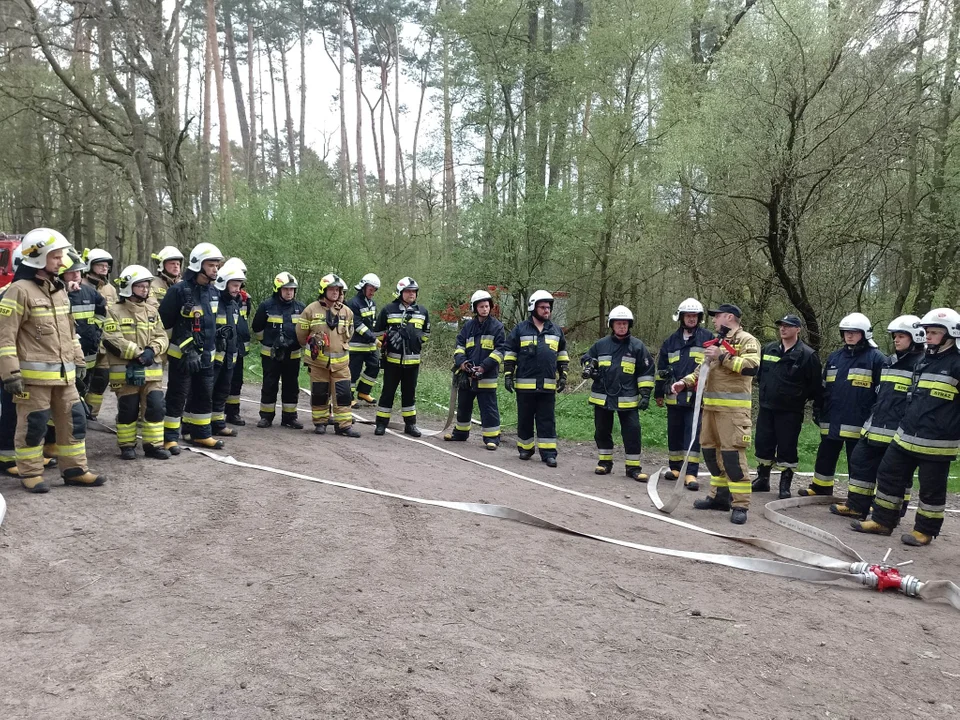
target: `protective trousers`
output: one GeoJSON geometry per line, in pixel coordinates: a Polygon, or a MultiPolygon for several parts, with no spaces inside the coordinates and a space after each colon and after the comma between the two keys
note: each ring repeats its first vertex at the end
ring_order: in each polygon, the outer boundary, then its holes
{"type": "Polygon", "coordinates": [[[872,515],[875,522],[891,529],[899,524],[905,491],[912,485],[914,472],[917,472],[919,483],[919,501],[913,528],[918,532],[936,537],[941,530],[944,519],[950,460],[921,459],[906,452],[895,444],[891,444],[884,455],[877,473],[877,490],[872,515]]]}
{"type": "Polygon", "coordinates": [[[319,367],[312,365],[308,365],[311,382],[311,418],[314,425],[319,426],[326,425],[329,417],[329,408],[332,394],[333,406],[333,416],[336,427],[340,429],[348,429],[353,423],[351,411],[350,370],[347,364],[342,363],[331,368],[319,367]]]}
{"type": "Polygon", "coordinates": [[[238,356],[235,362],[230,384],[228,397],[225,402],[225,414],[227,418],[235,418],[240,416],[240,406],[241,402],[240,398],[244,380],[244,356],[238,356]]]}
{"type": "MultiPolygon", "coordinates": [[[[694,407],[667,406],[667,424],[669,468],[677,473],[681,469],[685,455],[690,444],[693,427],[694,407]]],[[[691,451],[690,459],[687,468],[687,474],[695,476],[699,473],[699,466],[701,445],[699,440],[700,428],[696,429],[695,441],[691,451]]]]}
{"type": "Polygon", "coordinates": [[[62,475],[75,468],[87,472],[87,461],[85,448],[86,416],[74,382],[67,385],[27,385],[25,397],[15,398],[17,410],[17,427],[15,437],[15,450],[17,466],[21,478],[40,477],[44,470],[43,446],[47,431],[48,420],[52,417],[56,430],[56,439],[60,470],[62,475]]]}
{"type": "Polygon", "coordinates": [[[17,409],[12,395],[0,387],[0,469],[16,468],[15,439],[17,424],[17,409]]]}
{"type": "Polygon", "coordinates": [[[183,360],[179,358],[169,357],[170,372],[165,400],[164,443],[179,442],[182,420],[184,433],[194,439],[207,439],[211,437],[212,395],[214,376],[213,364],[202,366],[196,373],[190,374],[185,369],[183,360]]]}
{"type": "Polygon", "coordinates": [[[734,412],[720,412],[704,408],[702,412],[702,425],[700,439],[704,462],[711,473],[711,484],[710,497],[716,497],[718,489],[727,488],[731,494],[733,506],[748,509],[752,490],[745,450],[750,441],[751,429],[751,417],[748,409],[734,412]]]}
{"type": "Polygon", "coordinates": [[[164,433],[164,400],[160,381],[151,381],[140,387],[123,384],[115,389],[117,400],[117,440],[120,448],[136,447],[137,439],[137,425],[142,413],[142,437],[144,449],[163,447],[164,433]]]}
{"type": "Polygon", "coordinates": [[[405,425],[410,426],[415,425],[417,420],[416,399],[416,389],[419,372],[419,364],[402,365],[394,363],[389,363],[384,366],[382,391],[378,401],[376,416],[376,425],[385,427],[389,426],[390,419],[396,393],[399,386],[401,397],[401,414],[405,425]]]}
{"type": "Polygon", "coordinates": [[[374,350],[369,351],[350,351],[349,367],[351,386],[356,395],[370,395],[377,378],[380,366],[380,353],[374,350]]]}
{"type": "Polygon", "coordinates": [[[625,466],[628,471],[633,468],[640,469],[641,439],[641,429],[638,410],[634,409],[612,411],[594,404],[595,439],[598,450],[598,465],[611,469],[613,465],[613,451],[614,443],[612,433],[615,414],[619,419],[625,454],[625,466]]]}
{"type": "Polygon", "coordinates": [[[836,467],[842,450],[846,449],[846,455],[849,467],[854,449],[858,443],[858,439],[832,439],[822,435],[815,462],[814,475],[810,488],[818,495],[832,495],[834,490],[836,467]]]}
{"type": "Polygon", "coordinates": [[[798,468],[798,442],[804,418],[803,412],[781,411],[760,408],[757,420],[757,428],[755,434],[755,452],[758,465],[765,466],[777,466],[781,468],[798,468]]]}
{"type": "Polygon", "coordinates": [[[558,453],[556,432],[555,411],[556,395],[552,392],[517,392],[518,427],[518,450],[532,452],[537,446],[541,459],[556,457],[558,453]]]}
{"type": "Polygon", "coordinates": [[[275,418],[278,390],[281,395],[282,421],[297,420],[297,405],[299,397],[299,377],[301,365],[301,358],[289,358],[275,359],[265,355],[261,355],[263,375],[260,404],[260,417],[271,421],[275,418]]]}
{"type": "Polygon", "coordinates": [[[479,407],[481,418],[481,438],[484,443],[500,444],[500,417],[496,392],[487,390],[480,392],[469,389],[459,388],[457,396],[456,423],[452,434],[453,440],[466,440],[470,433],[474,399],[479,407]]]}
{"type": "Polygon", "coordinates": [[[214,378],[211,407],[211,426],[212,434],[216,435],[226,428],[226,404],[230,393],[234,375],[234,362],[214,363],[214,378]]]}
{"type": "Polygon", "coordinates": [[[109,384],[109,367],[102,367],[98,366],[89,371],[90,375],[88,385],[88,389],[84,399],[89,409],[91,417],[96,418],[102,405],[104,394],[109,384]]]}
{"type": "MultiPolygon", "coordinates": [[[[875,443],[862,438],[854,448],[849,461],[849,476],[848,495],[845,505],[858,512],[865,518],[869,514],[876,490],[877,474],[883,457],[889,446],[888,444],[875,443]]],[[[909,501],[912,487],[912,478],[910,485],[905,488],[904,499],[905,503],[909,501]]]]}

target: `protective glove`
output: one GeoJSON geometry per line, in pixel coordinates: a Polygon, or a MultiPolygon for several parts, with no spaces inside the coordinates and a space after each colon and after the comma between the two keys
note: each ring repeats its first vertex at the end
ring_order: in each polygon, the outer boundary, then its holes
{"type": "Polygon", "coordinates": [[[323,345],[322,338],[318,339],[317,335],[312,335],[308,340],[308,346],[312,360],[317,360],[322,350],[323,345]]]}
{"type": "Polygon", "coordinates": [[[582,379],[588,379],[594,377],[594,364],[592,360],[587,360],[582,366],[582,379]]]}
{"type": "Polygon", "coordinates": [[[82,382],[86,377],[88,372],[86,366],[87,365],[77,365],[75,369],[75,379],[82,382]]]}
{"type": "Polygon", "coordinates": [[[561,393],[566,389],[567,378],[566,373],[561,373],[557,381],[556,389],[557,393],[561,393]]]}
{"type": "Polygon", "coordinates": [[[141,365],[145,366],[153,364],[155,357],[155,350],[151,347],[146,347],[137,359],[141,365]]]}
{"type": "Polygon", "coordinates": [[[461,371],[465,373],[472,373],[472,365],[469,360],[464,360],[459,366],[461,371]]]}
{"type": "Polygon", "coordinates": [[[641,396],[638,407],[639,411],[644,411],[648,409],[650,400],[649,395],[645,396],[641,396]]]}
{"type": "Polygon", "coordinates": [[[183,370],[189,374],[193,374],[199,371],[201,367],[201,360],[199,354],[193,348],[187,350],[181,359],[183,370]]]}
{"type": "Polygon", "coordinates": [[[3,381],[3,387],[5,391],[14,396],[22,395],[24,392],[24,385],[23,380],[20,374],[15,374],[3,381]]]}
{"type": "Polygon", "coordinates": [[[145,370],[143,366],[136,362],[129,362],[126,367],[126,384],[136,387],[143,387],[146,383],[146,379],[145,370]]]}
{"type": "Polygon", "coordinates": [[[511,373],[505,376],[504,385],[506,390],[510,393],[514,393],[514,379],[511,373]]]}
{"type": "Polygon", "coordinates": [[[387,338],[390,346],[394,349],[398,349],[402,347],[403,343],[403,336],[401,330],[395,327],[387,331],[387,338]]]}

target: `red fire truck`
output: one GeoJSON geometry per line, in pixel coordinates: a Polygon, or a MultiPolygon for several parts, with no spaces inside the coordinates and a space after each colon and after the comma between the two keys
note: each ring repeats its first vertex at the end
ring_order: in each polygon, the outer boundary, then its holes
{"type": "Polygon", "coordinates": [[[9,235],[0,233],[0,287],[4,287],[12,281],[14,273],[13,262],[13,252],[21,243],[22,235],[9,235]]]}

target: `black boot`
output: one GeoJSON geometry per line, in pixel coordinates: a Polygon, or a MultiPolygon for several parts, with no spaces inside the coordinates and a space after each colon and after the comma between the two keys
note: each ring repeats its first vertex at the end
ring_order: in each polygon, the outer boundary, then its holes
{"type": "Polygon", "coordinates": [[[326,434],[326,428],[327,430],[326,424],[320,424],[314,426],[314,433],[319,435],[326,434]]]}
{"type": "Polygon", "coordinates": [[[358,432],[352,425],[346,428],[335,428],[335,435],[353,438],[357,438],[361,436],[359,432],[358,432]]]}
{"type": "Polygon", "coordinates": [[[272,426],[273,419],[269,418],[262,417],[257,424],[257,428],[267,428],[272,426]]]}
{"type": "Polygon", "coordinates": [[[238,414],[229,414],[225,416],[225,421],[229,424],[237,426],[245,426],[245,420],[238,414]]]}
{"type": "Polygon", "coordinates": [[[286,427],[292,429],[298,430],[302,430],[304,426],[298,419],[294,418],[290,418],[281,421],[281,427],[286,427]]]}
{"type": "Polygon", "coordinates": [[[375,431],[374,432],[375,436],[384,436],[387,428],[387,426],[382,424],[377,423],[375,427],[375,431]]]}
{"type": "Polygon", "coordinates": [[[134,447],[122,447],[120,457],[123,460],[135,460],[137,456],[136,452],[134,447]]]}
{"type": "Polygon", "coordinates": [[[694,508],[700,510],[714,510],[727,511],[731,510],[732,504],[732,498],[728,488],[718,488],[715,498],[708,496],[702,499],[696,500],[693,505],[694,508]]]}
{"type": "Polygon", "coordinates": [[[404,433],[413,437],[418,438],[422,436],[422,433],[416,424],[406,424],[404,428],[404,433]]]}
{"type": "Polygon", "coordinates": [[[791,497],[791,486],[794,474],[794,470],[791,468],[784,468],[781,472],[779,482],[779,499],[786,499],[791,497]]]}
{"type": "Polygon", "coordinates": [[[752,492],[770,492],[770,483],[771,465],[759,465],[757,469],[757,475],[752,484],[752,492]]]}

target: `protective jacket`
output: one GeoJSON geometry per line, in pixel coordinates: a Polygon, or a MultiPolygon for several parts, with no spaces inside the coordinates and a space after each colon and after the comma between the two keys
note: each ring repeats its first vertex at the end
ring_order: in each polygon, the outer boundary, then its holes
{"type": "Polygon", "coordinates": [[[354,320],[354,331],[350,341],[350,352],[372,352],[377,350],[376,341],[376,335],[373,330],[376,320],[377,307],[372,299],[368,300],[361,290],[346,302],[346,306],[352,311],[354,320]]]}
{"type": "Polygon", "coordinates": [[[341,302],[331,303],[321,298],[307,306],[300,316],[296,332],[297,341],[306,349],[305,362],[309,366],[334,370],[349,367],[350,339],[355,334],[353,310],[341,302]]]}
{"type": "Polygon", "coordinates": [[[582,364],[587,358],[595,360],[600,372],[599,377],[594,377],[590,395],[589,402],[610,410],[625,410],[638,408],[642,397],[648,402],[650,394],[654,387],[654,363],[651,355],[642,341],[630,335],[620,338],[611,333],[594,344],[581,359],[582,364]]]}
{"type": "Polygon", "coordinates": [[[187,270],[185,279],[173,285],[168,291],[159,307],[159,313],[163,326],[168,332],[170,342],[167,353],[170,357],[180,359],[187,351],[196,350],[204,364],[212,362],[216,347],[216,317],[219,306],[219,292],[212,283],[202,285],[196,282],[196,273],[187,270]]]}
{"type": "Polygon", "coordinates": [[[926,354],[915,369],[907,401],[905,413],[893,438],[893,443],[914,456],[929,460],[953,461],[957,456],[957,451],[960,446],[960,403],[958,399],[958,385],[960,381],[960,356],[955,346],[932,355],[926,354]]]}
{"type": "Polygon", "coordinates": [[[760,407],[774,411],[802,412],[807,401],[813,399],[816,405],[822,390],[821,380],[822,368],[819,358],[812,348],[799,340],[789,350],[785,351],[780,341],[770,343],[763,347],[758,374],[760,407]]]}
{"type": "Polygon", "coordinates": [[[162,271],[150,281],[150,293],[148,301],[158,307],[161,302],[170,288],[179,281],[175,278],[171,278],[162,271]]]}
{"type": "Polygon", "coordinates": [[[71,313],[85,358],[86,367],[90,368],[94,366],[99,351],[104,321],[106,317],[107,303],[103,296],[89,284],[80,283],[78,289],[68,293],[71,307],[71,313]]]}
{"type": "Polygon", "coordinates": [[[75,383],[76,366],[84,364],[84,355],[75,331],[74,321],[70,313],[70,302],[63,282],[58,278],[22,277],[9,285],[0,302],[0,378],[6,379],[19,373],[25,384],[44,385],[65,385],[75,383]]]}
{"type": "Polygon", "coordinates": [[[885,360],[883,354],[862,341],[851,348],[846,346],[835,351],[829,356],[823,372],[823,386],[822,407],[819,411],[820,434],[835,440],[860,438],[865,421],[870,415],[877,396],[876,392],[885,360]]]}
{"type": "Polygon", "coordinates": [[[116,287],[108,281],[92,273],[87,273],[82,279],[81,284],[85,284],[101,294],[108,306],[115,303],[119,300],[118,292],[116,287]]]}
{"type": "Polygon", "coordinates": [[[406,307],[399,298],[382,308],[374,327],[375,334],[386,333],[386,338],[382,349],[388,363],[406,365],[420,364],[422,348],[429,341],[430,325],[428,310],[417,303],[406,307]]]}
{"type": "Polygon", "coordinates": [[[143,367],[146,381],[162,382],[162,356],[166,352],[169,343],[160,321],[157,308],[148,298],[142,301],[134,298],[125,298],[108,308],[107,317],[103,326],[103,345],[106,351],[110,370],[110,385],[127,384],[127,366],[143,367]],[[147,347],[152,348],[154,355],[153,362],[144,366],[137,360],[147,347]]]}
{"type": "Polygon", "coordinates": [[[673,396],[670,386],[695,371],[704,358],[704,343],[714,338],[713,333],[702,327],[697,327],[689,339],[684,339],[684,328],[679,328],[664,341],[660,348],[657,363],[657,376],[654,393],[655,398],[664,398],[667,405],[676,405],[682,407],[690,407],[694,401],[694,392],[685,391],[673,396]]]}
{"type": "Polygon", "coordinates": [[[244,357],[249,353],[251,340],[252,338],[249,323],[249,316],[251,308],[251,300],[249,294],[242,288],[237,299],[239,307],[239,313],[237,321],[237,333],[238,353],[240,357],[244,357]]]}
{"type": "Polygon", "coordinates": [[[538,330],[532,319],[528,318],[516,326],[507,338],[505,356],[505,375],[515,375],[514,387],[517,393],[532,392],[548,392],[553,394],[556,390],[558,377],[566,376],[569,360],[564,334],[560,328],[547,319],[542,330],[538,330]]]}
{"type": "Polygon", "coordinates": [[[912,349],[902,355],[894,352],[886,359],[886,363],[882,369],[877,396],[870,416],[864,425],[862,440],[874,444],[889,444],[899,426],[907,407],[907,400],[916,366],[925,357],[922,349],[912,349]]]}
{"type": "Polygon", "coordinates": [[[475,391],[496,391],[500,365],[503,361],[506,347],[506,334],[502,322],[490,315],[482,322],[476,317],[471,319],[462,327],[457,336],[454,357],[454,366],[458,367],[468,360],[474,366],[483,367],[483,375],[478,379],[474,378],[471,383],[471,388],[475,391]]]}
{"type": "Polygon", "coordinates": [[[270,357],[272,348],[277,348],[287,353],[290,359],[296,359],[302,356],[300,345],[297,340],[297,329],[301,315],[305,308],[304,304],[295,298],[290,301],[282,300],[279,291],[259,305],[251,325],[254,336],[261,342],[261,355],[270,357]]]}
{"type": "MultiPolygon", "coordinates": [[[[752,398],[752,381],[758,370],[760,362],[760,345],[753,336],[739,328],[727,335],[726,339],[734,348],[736,354],[722,353],[718,361],[711,364],[703,394],[703,409],[721,412],[741,412],[750,409],[752,398]]],[[[696,386],[703,366],[701,364],[694,372],[682,379],[688,388],[696,386]]]]}
{"type": "Polygon", "coordinates": [[[226,363],[228,367],[232,367],[238,352],[238,334],[237,329],[240,311],[239,296],[235,299],[225,290],[219,292],[219,301],[216,321],[217,327],[215,345],[214,362],[226,363]]]}

